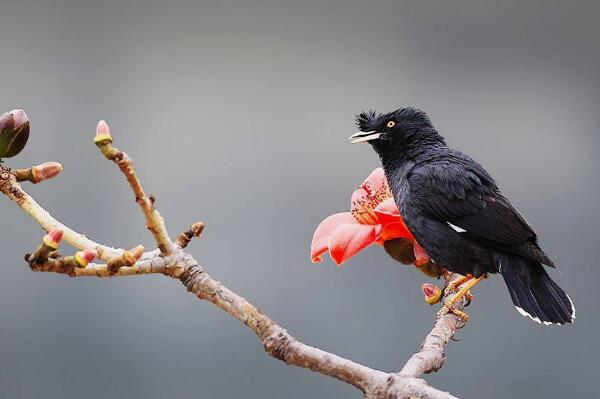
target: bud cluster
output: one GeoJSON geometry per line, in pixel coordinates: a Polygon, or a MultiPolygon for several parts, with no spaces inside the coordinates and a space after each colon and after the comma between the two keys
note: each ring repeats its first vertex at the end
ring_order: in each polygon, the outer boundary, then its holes
{"type": "Polygon", "coordinates": [[[76,252],[74,256],[60,257],[57,251],[64,232],[60,229],[53,229],[43,237],[41,245],[35,250],[33,254],[27,256],[27,260],[33,270],[55,271],[65,273],[71,273],[76,268],[84,268],[97,257],[97,251],[88,249],[76,252]]]}

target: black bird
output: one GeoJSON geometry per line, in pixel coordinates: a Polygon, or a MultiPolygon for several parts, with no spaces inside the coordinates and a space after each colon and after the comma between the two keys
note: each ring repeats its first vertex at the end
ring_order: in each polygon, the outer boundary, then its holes
{"type": "Polygon", "coordinates": [[[483,167],[468,156],[449,147],[424,112],[414,108],[402,108],[386,114],[378,114],[373,111],[362,113],[355,118],[360,131],[350,137],[352,143],[368,142],[379,155],[389,184],[404,221],[418,242],[436,262],[448,270],[466,276],[458,293],[442,307],[441,313],[451,310],[454,303],[489,273],[500,273],[504,279],[515,307],[523,315],[543,324],[562,324],[574,322],[575,308],[569,297],[549,276],[543,266],[555,267],[538,243],[534,230],[501,192],[494,180],[483,167]]]}

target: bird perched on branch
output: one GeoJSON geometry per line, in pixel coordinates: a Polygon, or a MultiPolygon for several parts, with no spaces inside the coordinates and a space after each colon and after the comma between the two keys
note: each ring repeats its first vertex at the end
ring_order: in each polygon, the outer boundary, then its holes
{"type": "MultiPolygon", "coordinates": [[[[360,130],[349,138],[352,143],[370,143],[379,156],[395,200],[407,226],[417,241],[435,261],[449,271],[466,276],[451,287],[457,293],[445,303],[440,313],[452,311],[453,304],[490,273],[499,273],[503,276],[514,305],[521,314],[543,324],[562,324],[574,322],[576,309],[568,296],[549,276],[543,266],[555,267],[553,263],[540,247],[534,230],[501,192],[494,180],[484,168],[468,156],[449,147],[424,112],[413,108],[402,108],[386,114],[378,114],[373,111],[362,113],[355,118],[360,130]]],[[[456,311],[466,319],[466,314],[456,311]]]]}

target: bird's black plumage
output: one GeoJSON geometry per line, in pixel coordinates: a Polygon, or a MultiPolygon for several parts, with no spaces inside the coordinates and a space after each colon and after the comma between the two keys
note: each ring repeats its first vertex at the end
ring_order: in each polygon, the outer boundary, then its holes
{"type": "Polygon", "coordinates": [[[435,261],[450,271],[477,277],[485,273],[502,273],[514,304],[521,313],[543,324],[563,324],[573,321],[575,310],[569,297],[550,278],[541,264],[554,267],[553,263],[540,247],[534,230],[501,192],[494,180],[482,166],[465,154],[448,147],[444,138],[438,133],[425,113],[413,108],[402,108],[387,114],[378,114],[372,111],[357,115],[356,120],[361,132],[352,137],[355,142],[369,142],[380,157],[391,189],[401,214],[417,241],[435,261]]]}

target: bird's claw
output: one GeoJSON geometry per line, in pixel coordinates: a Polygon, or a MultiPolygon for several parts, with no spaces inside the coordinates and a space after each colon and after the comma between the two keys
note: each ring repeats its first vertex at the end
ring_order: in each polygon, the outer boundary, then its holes
{"type": "Polygon", "coordinates": [[[444,301],[444,304],[442,308],[438,311],[437,316],[438,318],[443,316],[447,314],[448,313],[452,313],[461,318],[463,322],[467,322],[469,319],[469,315],[465,312],[454,308],[452,304],[448,302],[450,301],[444,301]]]}
{"type": "Polygon", "coordinates": [[[454,291],[454,292],[458,292],[461,286],[474,277],[471,275],[466,275],[454,280],[448,284],[448,289],[454,291]]]}
{"type": "Polygon", "coordinates": [[[442,316],[449,312],[454,313],[466,322],[470,318],[465,312],[455,309],[454,308],[454,304],[458,302],[460,299],[464,298],[468,301],[472,300],[472,296],[469,291],[482,280],[485,278],[485,274],[477,278],[474,278],[468,275],[461,279],[460,285],[460,289],[449,299],[444,301],[444,305],[442,309],[438,312],[438,317],[442,316]]]}

